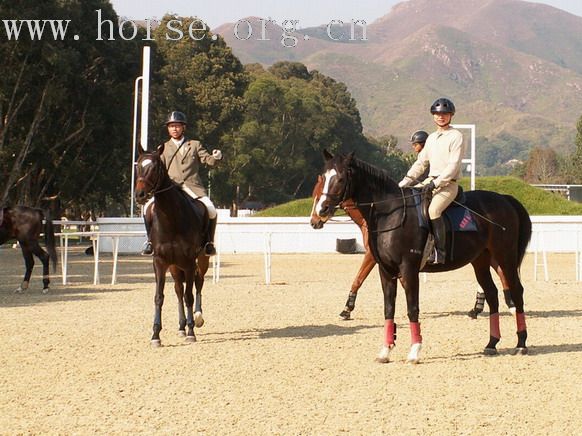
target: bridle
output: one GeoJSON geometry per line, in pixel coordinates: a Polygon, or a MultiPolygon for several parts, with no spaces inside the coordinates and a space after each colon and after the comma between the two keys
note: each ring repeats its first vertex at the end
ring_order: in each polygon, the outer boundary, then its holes
{"type": "Polygon", "coordinates": [[[145,193],[149,196],[161,193],[169,190],[175,186],[169,177],[166,177],[164,181],[162,163],[158,156],[158,163],[152,154],[150,154],[149,157],[153,165],[156,161],[156,166],[155,183],[151,183],[142,176],[138,176],[138,181],[141,180],[144,185],[148,187],[151,186],[151,188],[145,193]],[[160,186],[167,179],[167,186],[164,187],[160,186]]]}

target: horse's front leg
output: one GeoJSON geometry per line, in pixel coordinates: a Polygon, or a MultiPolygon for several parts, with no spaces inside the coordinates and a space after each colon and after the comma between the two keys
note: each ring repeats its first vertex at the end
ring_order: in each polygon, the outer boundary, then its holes
{"type": "Polygon", "coordinates": [[[406,362],[415,364],[420,361],[420,353],[422,346],[422,342],[421,329],[419,321],[419,276],[418,269],[408,268],[408,271],[404,271],[401,278],[401,283],[405,289],[411,339],[411,347],[406,362]]]}
{"type": "Polygon", "coordinates": [[[351,313],[354,309],[358,290],[362,285],[364,281],[376,264],[374,257],[370,250],[367,250],[357,275],[352,284],[344,310],[340,313],[340,317],[345,320],[351,320],[351,313]]]}
{"type": "Polygon", "coordinates": [[[20,293],[28,289],[31,276],[34,265],[35,264],[31,248],[27,243],[23,241],[19,241],[21,248],[22,253],[25,263],[25,273],[21,285],[13,292],[20,293]]]}
{"type": "Polygon", "coordinates": [[[194,299],[193,295],[194,277],[194,269],[192,268],[184,272],[186,284],[185,293],[185,299],[187,314],[187,321],[188,331],[187,335],[186,340],[190,342],[196,342],[196,337],[194,331],[194,322],[193,309],[194,299]]]}
{"type": "Polygon", "coordinates": [[[396,331],[396,326],[394,322],[396,296],[397,292],[397,279],[380,267],[380,275],[384,299],[384,314],[385,318],[384,339],[384,343],[376,360],[381,363],[388,363],[390,360],[390,351],[395,347],[396,331]]]}
{"type": "Polygon", "coordinates": [[[161,260],[154,258],[154,267],[156,282],[156,291],[154,300],[155,308],[153,327],[153,335],[151,339],[151,345],[155,347],[161,346],[160,333],[162,329],[162,308],[164,300],[164,294],[165,278],[167,267],[161,260]]]}
{"type": "Polygon", "coordinates": [[[186,333],[185,329],[186,325],[186,317],[184,307],[184,275],[182,271],[173,265],[170,269],[171,274],[174,280],[174,286],[178,304],[179,326],[178,335],[182,337],[186,337],[186,333]]]}
{"type": "Polygon", "coordinates": [[[196,294],[195,311],[194,318],[196,327],[199,328],[204,325],[204,320],[202,310],[202,300],[201,293],[203,288],[205,276],[209,266],[209,256],[199,256],[197,260],[197,266],[194,277],[196,289],[196,294]]]}

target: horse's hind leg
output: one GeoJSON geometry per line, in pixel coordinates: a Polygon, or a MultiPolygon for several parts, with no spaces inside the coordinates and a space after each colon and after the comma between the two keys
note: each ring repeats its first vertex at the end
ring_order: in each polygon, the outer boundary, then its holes
{"type": "Polygon", "coordinates": [[[367,250],[357,275],[352,284],[344,310],[340,313],[340,317],[345,320],[351,320],[351,313],[354,309],[358,290],[362,285],[364,281],[376,264],[374,257],[370,250],[367,250]]]}
{"type": "Polygon", "coordinates": [[[25,273],[21,285],[13,292],[20,293],[28,289],[30,280],[34,265],[35,264],[32,251],[30,246],[24,241],[19,241],[23,257],[25,262],[25,273]]]}
{"type": "Polygon", "coordinates": [[[508,282],[511,299],[515,305],[515,315],[517,327],[517,335],[518,341],[513,354],[527,354],[528,350],[526,345],[527,335],[527,330],[524,309],[524,302],[523,297],[524,289],[520,280],[517,266],[513,265],[499,265],[508,282]]]}
{"type": "Polygon", "coordinates": [[[488,343],[484,350],[484,354],[489,355],[493,355],[497,354],[496,346],[501,337],[498,311],[499,309],[498,290],[492,278],[490,268],[490,255],[487,250],[472,262],[478,283],[484,291],[486,300],[490,309],[489,321],[490,319],[490,338],[488,343]]]}
{"type": "Polygon", "coordinates": [[[194,277],[194,273],[193,269],[189,269],[191,270],[184,271],[186,284],[184,297],[185,297],[186,308],[187,312],[187,318],[186,323],[188,327],[188,332],[185,340],[192,342],[196,342],[196,337],[194,331],[194,324],[193,308],[194,300],[193,293],[194,277]]]}
{"type": "Polygon", "coordinates": [[[492,266],[497,273],[501,281],[503,288],[504,299],[507,306],[508,306],[509,310],[514,315],[516,311],[515,305],[512,299],[510,290],[511,286],[504,273],[497,262],[492,258],[492,266]]]}
{"type": "Polygon", "coordinates": [[[196,327],[201,328],[204,324],[204,320],[202,310],[202,299],[201,294],[204,283],[204,278],[209,266],[209,256],[199,256],[197,260],[197,267],[195,273],[194,279],[196,288],[196,295],[195,310],[194,319],[196,327]]]}
{"type": "Polygon", "coordinates": [[[43,265],[43,288],[42,293],[44,294],[48,293],[49,289],[50,279],[49,272],[50,274],[49,262],[50,258],[49,254],[40,247],[39,243],[35,241],[32,245],[32,250],[35,255],[40,259],[43,265]]]}
{"type": "Polygon", "coordinates": [[[179,322],[179,326],[178,335],[185,338],[186,334],[185,328],[186,326],[186,317],[184,307],[184,284],[183,286],[184,277],[182,271],[175,267],[170,267],[170,271],[172,276],[174,280],[174,287],[177,298],[178,306],[179,322]]]}

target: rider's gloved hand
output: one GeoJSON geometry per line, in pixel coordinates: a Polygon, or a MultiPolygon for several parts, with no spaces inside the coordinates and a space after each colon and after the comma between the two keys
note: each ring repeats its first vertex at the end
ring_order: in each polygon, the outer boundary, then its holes
{"type": "Polygon", "coordinates": [[[404,177],[398,184],[399,187],[401,188],[409,186],[411,183],[411,182],[410,178],[406,177],[404,177]]]}
{"type": "Polygon", "coordinates": [[[222,154],[221,150],[216,149],[212,151],[212,157],[217,160],[221,160],[222,158],[222,154]]]}
{"type": "Polygon", "coordinates": [[[437,188],[436,187],[433,180],[431,180],[428,184],[424,185],[422,189],[423,192],[430,192],[437,188]]]}

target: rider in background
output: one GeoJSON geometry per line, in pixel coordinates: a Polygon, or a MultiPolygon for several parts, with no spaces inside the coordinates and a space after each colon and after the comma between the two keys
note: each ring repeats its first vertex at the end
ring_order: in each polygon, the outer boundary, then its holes
{"type": "MultiPolygon", "coordinates": [[[[187,123],[185,114],[178,111],[172,111],[167,120],[166,124],[170,138],[165,144],[164,151],[161,158],[168,170],[169,177],[180,186],[190,197],[200,200],[207,208],[210,221],[205,249],[205,254],[209,256],[215,255],[214,238],[217,221],[217,210],[207,195],[205,188],[199,175],[199,170],[201,163],[213,167],[222,157],[222,152],[216,149],[210,154],[200,141],[186,138],[185,133],[187,123]]],[[[149,239],[150,225],[145,219],[148,239],[141,254],[148,255],[153,254],[152,246],[149,239]]],[[[144,219],[148,207],[153,202],[153,198],[144,206],[144,219]]]]}
{"type": "Polygon", "coordinates": [[[429,175],[422,183],[424,191],[433,191],[433,197],[429,207],[429,211],[435,242],[435,252],[429,257],[428,262],[441,264],[445,262],[445,253],[446,231],[444,222],[441,216],[446,207],[455,199],[458,191],[458,181],[461,176],[461,169],[463,154],[463,140],[461,132],[449,126],[455,113],[455,107],[452,101],[446,98],[438,98],[430,108],[437,130],[428,136],[424,149],[420,152],[416,161],[399,184],[400,188],[418,183],[418,179],[428,167],[429,175]]]}
{"type": "MultiPolygon", "coordinates": [[[[424,148],[427,139],[429,135],[427,132],[420,130],[414,132],[411,136],[410,141],[412,148],[417,156],[424,148]]],[[[424,172],[417,180],[421,182],[427,178],[430,170],[430,168],[426,168],[424,172]]]]}

